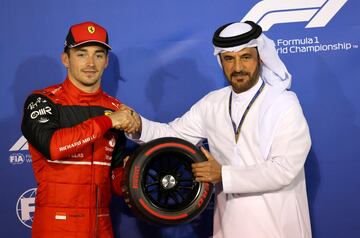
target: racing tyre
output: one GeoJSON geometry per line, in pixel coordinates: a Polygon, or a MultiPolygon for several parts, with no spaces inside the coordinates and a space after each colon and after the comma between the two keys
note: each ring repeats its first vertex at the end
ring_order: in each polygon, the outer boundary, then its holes
{"type": "Polygon", "coordinates": [[[191,163],[206,161],[206,158],[200,150],[192,144],[184,140],[177,138],[167,137],[153,140],[139,147],[132,155],[126,164],[125,169],[124,178],[122,181],[122,190],[124,194],[125,201],[133,212],[139,217],[149,222],[160,225],[175,225],[191,221],[203,212],[210,200],[213,189],[213,183],[196,182],[192,172],[191,163]]]}

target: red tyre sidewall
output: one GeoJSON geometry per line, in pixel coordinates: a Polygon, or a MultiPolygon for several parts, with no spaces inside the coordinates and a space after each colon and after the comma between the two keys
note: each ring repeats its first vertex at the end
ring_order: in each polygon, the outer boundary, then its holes
{"type": "Polygon", "coordinates": [[[198,148],[186,141],[176,138],[171,138],[167,137],[154,140],[138,148],[127,163],[125,170],[122,186],[124,193],[125,200],[133,212],[138,216],[152,223],[163,225],[174,225],[182,223],[189,222],[198,216],[206,207],[210,200],[213,190],[213,185],[210,183],[200,183],[196,197],[190,204],[183,209],[171,212],[165,211],[157,207],[147,199],[142,188],[142,183],[144,172],[144,170],[149,162],[149,158],[153,158],[160,150],[171,150],[187,154],[192,158],[193,162],[201,162],[206,160],[206,158],[198,148]]]}

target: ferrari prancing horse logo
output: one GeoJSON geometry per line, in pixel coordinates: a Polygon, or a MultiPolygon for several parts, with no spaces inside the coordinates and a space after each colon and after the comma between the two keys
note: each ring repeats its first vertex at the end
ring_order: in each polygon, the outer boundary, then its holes
{"type": "Polygon", "coordinates": [[[95,27],[93,26],[88,26],[88,32],[91,34],[95,33],[95,27]]]}

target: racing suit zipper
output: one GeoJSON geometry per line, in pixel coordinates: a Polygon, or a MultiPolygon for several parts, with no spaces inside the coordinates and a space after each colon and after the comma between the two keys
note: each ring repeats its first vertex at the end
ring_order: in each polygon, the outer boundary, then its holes
{"type": "Polygon", "coordinates": [[[99,208],[99,187],[97,184],[95,188],[96,193],[95,196],[96,194],[95,201],[96,205],[95,220],[95,238],[99,237],[97,236],[98,226],[99,208]]]}
{"type": "MultiPolygon", "coordinates": [[[[98,216],[99,210],[98,212],[99,200],[99,188],[97,184],[96,183],[95,172],[94,157],[94,153],[95,149],[94,148],[94,144],[92,144],[91,147],[91,160],[92,164],[91,165],[91,170],[92,184],[95,184],[95,218],[93,232],[93,237],[96,238],[98,237],[98,216]]],[[[89,116],[90,118],[92,114],[91,112],[91,108],[89,104],[88,107],[89,116]]],[[[92,195],[93,197],[93,194],[92,195]]]]}
{"type": "Polygon", "coordinates": [[[95,184],[95,219],[94,236],[92,237],[97,238],[98,236],[98,218],[99,210],[98,212],[99,206],[99,187],[97,183],[96,185],[95,170],[96,168],[94,164],[94,144],[92,144],[92,179],[92,183],[95,184]]]}

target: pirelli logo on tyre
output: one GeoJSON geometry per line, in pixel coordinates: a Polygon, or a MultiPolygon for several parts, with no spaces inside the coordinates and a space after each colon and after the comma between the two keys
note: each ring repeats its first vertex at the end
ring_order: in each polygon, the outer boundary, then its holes
{"type": "Polygon", "coordinates": [[[200,198],[198,204],[196,205],[200,208],[204,202],[204,200],[205,202],[209,194],[209,183],[204,183],[204,191],[201,197],[200,198]]]}
{"type": "Polygon", "coordinates": [[[140,167],[139,165],[135,165],[133,170],[132,183],[132,188],[134,189],[138,189],[139,187],[139,181],[140,171],[140,167]]]}

